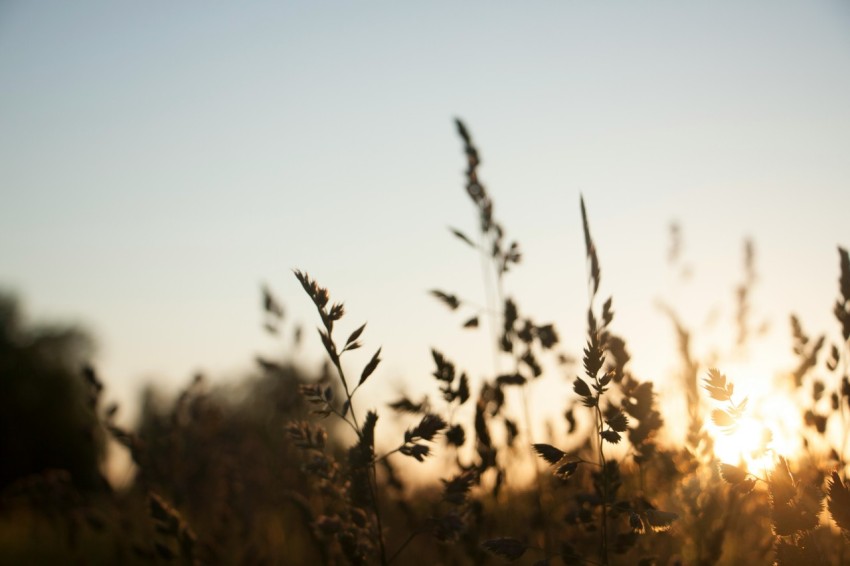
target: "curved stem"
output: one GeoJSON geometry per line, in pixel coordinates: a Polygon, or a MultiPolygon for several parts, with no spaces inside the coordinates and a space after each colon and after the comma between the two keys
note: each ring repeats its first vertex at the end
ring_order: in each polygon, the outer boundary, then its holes
{"type": "Polygon", "coordinates": [[[422,534],[423,531],[416,530],[410,533],[410,534],[394,553],[390,557],[387,564],[391,564],[402,552],[418,535],[422,534]]]}
{"type": "Polygon", "coordinates": [[[399,452],[404,445],[402,445],[386,453],[379,457],[375,457],[370,464],[374,465],[386,459],[391,455],[395,453],[399,452]]]}
{"type": "Polygon", "coordinates": [[[353,431],[357,434],[358,438],[360,436],[360,432],[353,422],[351,421],[340,412],[329,404],[327,405],[333,413],[351,427],[353,431]]]}

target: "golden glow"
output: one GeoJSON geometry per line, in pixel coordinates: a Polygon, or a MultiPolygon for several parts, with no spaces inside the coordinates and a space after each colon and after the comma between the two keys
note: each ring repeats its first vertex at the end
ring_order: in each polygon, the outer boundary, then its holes
{"type": "Polygon", "coordinates": [[[776,436],[774,425],[763,423],[753,418],[743,418],[735,430],[730,434],[717,430],[714,434],[715,445],[713,450],[720,461],[735,465],[745,464],[747,469],[753,473],[759,475],[761,470],[771,469],[776,455],[785,455],[781,449],[774,443],[776,436]]]}
{"type": "MultiPolygon", "coordinates": [[[[737,465],[744,464],[751,473],[762,476],[773,467],[779,455],[793,460],[799,457],[803,449],[802,436],[803,421],[800,406],[795,400],[790,387],[778,385],[763,365],[748,364],[729,366],[727,376],[735,385],[734,402],[739,403],[746,397],[749,401],[742,417],[732,432],[722,430],[713,423],[707,425],[715,443],[714,452],[721,462],[737,465]]],[[[713,401],[711,407],[719,407],[713,401]]]]}

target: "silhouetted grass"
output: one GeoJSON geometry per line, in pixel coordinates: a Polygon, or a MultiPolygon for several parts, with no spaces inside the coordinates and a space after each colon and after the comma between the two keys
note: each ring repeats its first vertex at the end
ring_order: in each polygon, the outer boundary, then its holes
{"type": "MultiPolygon", "coordinates": [[[[807,400],[798,405],[804,448],[801,454],[779,454],[765,425],[747,433],[757,436],[746,461],[718,461],[713,434],[736,435],[751,418],[751,403],[734,389],[740,378],[697,358],[691,349],[692,334],[669,303],[662,306],[677,334],[681,393],[687,409],[684,419],[671,420],[658,405],[654,383],[633,374],[626,339],[615,332],[614,298],[604,296],[601,254],[592,236],[590,207],[579,201],[586,255],[575,259],[576,274],[588,280],[585,343],[562,346],[555,324],[537,322],[509,291],[509,273],[521,264],[522,253],[495,213],[494,200],[481,179],[480,154],[467,127],[456,122],[466,160],[465,189],[475,212],[476,230],[450,229],[459,243],[477,252],[484,284],[483,306],[444,289],[431,292],[469,332],[485,332],[492,345],[493,373],[476,377],[463,370],[463,363],[433,348],[432,394],[423,399],[400,398],[385,406],[375,406],[368,389],[381,378],[382,348],[370,345],[367,363],[353,368],[347,353],[367,346],[366,324],[349,326],[346,308],[308,273],[294,273],[319,316],[318,337],[328,361],[320,374],[308,376],[294,365],[302,335],[268,285],[261,288],[265,329],[293,345],[287,360],[257,359],[257,374],[240,385],[212,387],[199,375],[171,402],[150,393],[144,398],[139,421],[131,430],[116,424],[117,406],[102,407],[103,385],[93,368],[82,366],[85,340],[79,332],[28,328],[9,298],[0,302],[0,372],[4,406],[0,511],[0,561],[15,563],[364,564],[481,564],[505,561],[539,564],[844,564],[850,557],[850,496],[846,460],[850,398],[850,264],[846,249],[839,248],[836,331],[810,338],[797,316],[790,317],[796,366],[786,370],[788,383],[807,400]],[[564,436],[534,437],[528,389],[549,387],[566,375],[573,390],[564,400],[564,436]],[[100,474],[106,438],[125,447],[137,468],[132,484],[113,490],[100,474]],[[419,465],[431,459],[431,481],[423,486],[404,477],[402,459],[419,465]],[[385,446],[376,441],[376,429],[392,425],[389,413],[404,414],[408,427],[389,431],[396,439],[385,446]],[[681,445],[664,441],[664,428],[685,431],[681,445]],[[515,477],[523,465],[535,471],[527,482],[515,477]],[[567,352],[582,350],[578,373],[567,352]]],[[[744,279],[736,288],[735,347],[743,352],[758,335],[750,304],[756,280],[754,245],[745,245],[744,279]]],[[[681,228],[673,228],[670,258],[677,268],[682,249],[681,228]]]]}

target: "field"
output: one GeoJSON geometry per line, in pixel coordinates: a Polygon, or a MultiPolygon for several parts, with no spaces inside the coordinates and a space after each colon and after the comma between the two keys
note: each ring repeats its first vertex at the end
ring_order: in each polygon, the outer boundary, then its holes
{"type": "MultiPolygon", "coordinates": [[[[680,339],[676,359],[684,416],[659,405],[655,383],[631,372],[627,337],[617,334],[617,298],[605,295],[604,250],[597,249],[592,228],[594,203],[580,200],[587,280],[586,338],[582,344],[562,344],[554,324],[532,319],[522,311],[522,298],[508,295],[505,282],[522,261],[521,246],[511,239],[480,176],[478,150],[466,126],[457,122],[467,174],[464,188],[475,211],[475,231],[453,230],[458,245],[473,247],[484,267],[484,300],[468,301],[448,289],[432,290],[436,309],[449,309],[468,331],[488,334],[499,372],[488,376],[467,375],[463,361],[433,349],[431,395],[374,407],[368,395],[382,361],[380,338],[346,312],[342,299],[309,275],[309,265],[293,272],[317,314],[318,333],[298,333],[299,341],[320,340],[328,358],[324,371],[315,376],[298,369],[296,348],[287,360],[257,359],[257,374],[243,383],[213,386],[198,377],[174,400],[151,393],[142,400],[139,422],[132,428],[116,425],[117,406],[102,403],[105,377],[88,364],[87,336],[73,329],[35,326],[20,318],[15,300],[7,296],[0,305],[0,370],[2,457],[0,512],[0,563],[149,564],[501,564],[783,564],[845,564],[850,562],[850,485],[847,478],[847,434],[850,411],[850,262],[846,248],[838,247],[835,266],[834,326],[808,335],[803,322],[788,313],[797,366],[776,369],[786,390],[796,391],[791,410],[768,420],[753,410],[755,402],[735,391],[741,376],[694,356],[691,331],[680,322],[674,305],[663,306],[680,339]],[[533,437],[535,411],[528,392],[568,378],[572,393],[562,399],[562,419],[545,438],[533,437]],[[118,445],[132,456],[135,473],[128,485],[112,486],[104,477],[108,445],[118,445]],[[349,364],[347,354],[362,347],[370,354],[363,366],[349,364]],[[413,479],[411,464],[428,470],[413,479]],[[799,421],[791,433],[779,425],[799,421]]],[[[755,276],[752,244],[745,247],[744,277],[737,290],[736,347],[746,351],[759,332],[749,307],[755,276]]],[[[273,291],[262,289],[264,315],[270,334],[292,325],[273,291]]],[[[670,262],[677,262],[675,228],[670,262]]]]}

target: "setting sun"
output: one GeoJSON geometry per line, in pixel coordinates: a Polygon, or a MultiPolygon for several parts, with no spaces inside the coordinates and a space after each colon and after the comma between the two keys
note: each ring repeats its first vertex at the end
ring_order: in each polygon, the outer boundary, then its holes
{"type": "Polygon", "coordinates": [[[779,424],[775,422],[766,422],[750,417],[745,417],[733,431],[728,433],[714,429],[713,433],[715,454],[721,462],[736,465],[741,462],[745,463],[748,469],[757,475],[761,469],[770,470],[773,466],[776,456],[790,456],[786,448],[782,449],[783,443],[777,440],[779,424]]]}
{"type": "Polygon", "coordinates": [[[850,5],[839,0],[532,2],[307,2],[0,1],[0,564],[261,564],[381,566],[452,564],[788,566],[850,564],[850,158],[850,5]]]}
{"type": "Polygon", "coordinates": [[[721,426],[716,422],[711,422],[708,427],[714,441],[714,453],[721,462],[736,465],[743,463],[754,474],[762,477],[772,469],[779,456],[794,461],[804,456],[803,452],[805,431],[799,395],[790,385],[791,377],[775,369],[771,371],[767,361],[727,364],[729,378],[735,385],[734,399],[746,405],[739,418],[731,426],[721,426]]]}

